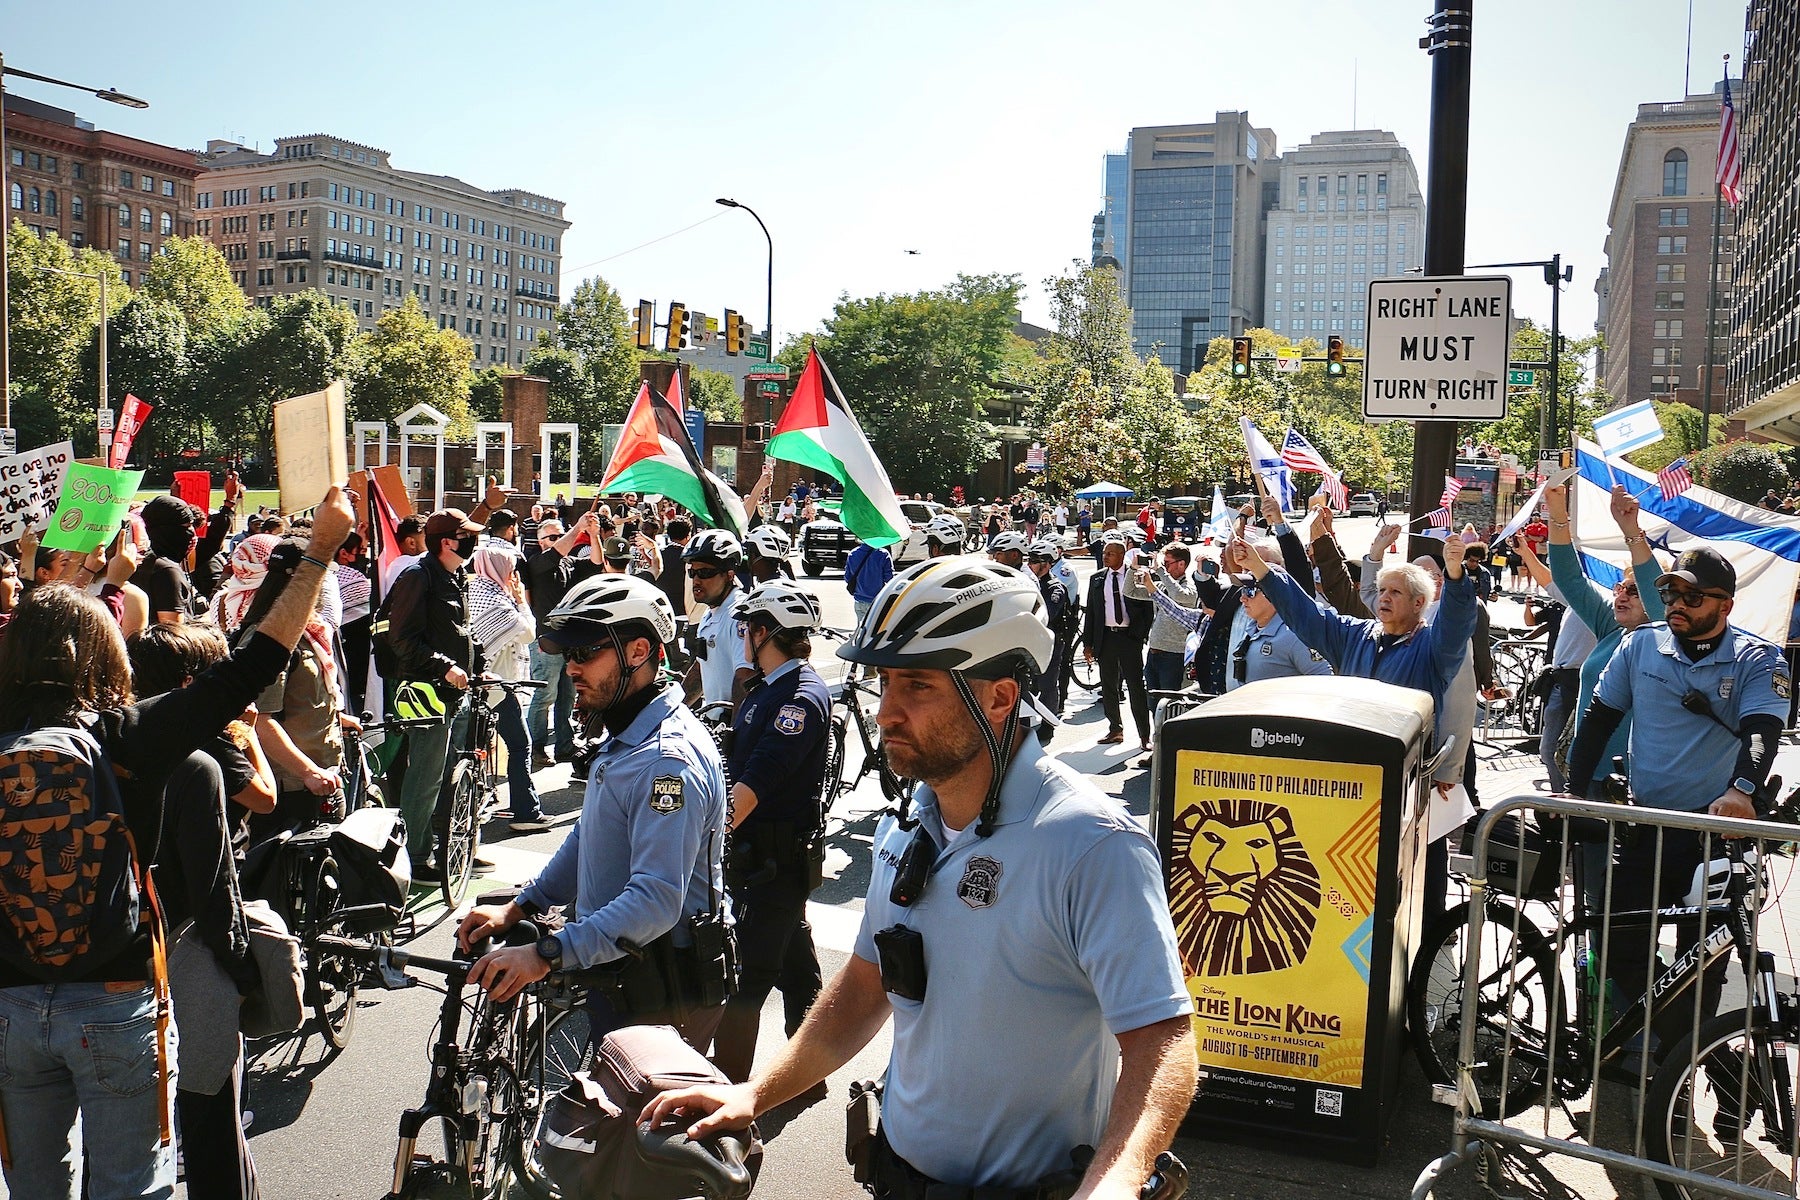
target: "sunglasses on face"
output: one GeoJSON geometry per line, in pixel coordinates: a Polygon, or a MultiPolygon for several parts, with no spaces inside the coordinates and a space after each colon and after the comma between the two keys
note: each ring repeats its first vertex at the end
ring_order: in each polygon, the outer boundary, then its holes
{"type": "Polygon", "coordinates": [[[578,646],[562,646],[547,638],[541,638],[538,644],[539,650],[546,654],[561,656],[570,662],[580,665],[590,662],[608,647],[608,643],[595,643],[578,646]]]}
{"type": "Polygon", "coordinates": [[[1665,586],[1658,588],[1658,596],[1666,607],[1700,608],[1707,600],[1718,600],[1726,598],[1715,593],[1692,591],[1665,586]]]}
{"type": "Polygon", "coordinates": [[[717,568],[688,567],[688,574],[691,579],[706,581],[715,578],[726,572],[717,568]]]}

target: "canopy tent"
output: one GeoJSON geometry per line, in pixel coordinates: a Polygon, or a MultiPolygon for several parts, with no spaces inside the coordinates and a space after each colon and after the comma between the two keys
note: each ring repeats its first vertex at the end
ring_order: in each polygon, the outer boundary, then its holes
{"type": "Polygon", "coordinates": [[[1128,498],[1134,495],[1132,490],[1115,483],[1103,480],[1075,493],[1076,499],[1111,499],[1128,498]]]}

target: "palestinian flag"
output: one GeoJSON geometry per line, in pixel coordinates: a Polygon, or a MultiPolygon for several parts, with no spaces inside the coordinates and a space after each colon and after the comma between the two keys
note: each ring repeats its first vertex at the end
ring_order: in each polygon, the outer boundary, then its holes
{"type": "Polygon", "coordinates": [[[769,457],[788,461],[823,473],[838,481],[844,490],[840,518],[851,533],[872,546],[882,547],[905,540],[912,527],[901,511],[891,482],[816,349],[810,351],[804,370],[765,451],[769,457]]]}
{"type": "Polygon", "coordinates": [[[703,466],[677,410],[662,394],[654,393],[644,382],[631,407],[599,489],[604,494],[631,491],[664,495],[691,512],[703,522],[742,535],[747,523],[743,507],[733,491],[703,466]]]}

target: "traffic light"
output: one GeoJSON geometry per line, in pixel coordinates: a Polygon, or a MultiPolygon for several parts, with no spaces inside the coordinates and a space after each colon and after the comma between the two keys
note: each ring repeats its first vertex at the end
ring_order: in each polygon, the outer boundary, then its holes
{"type": "Polygon", "coordinates": [[[1238,379],[1248,378],[1251,373],[1252,339],[1246,336],[1232,338],[1232,350],[1231,373],[1232,377],[1238,379]]]}
{"type": "Polygon", "coordinates": [[[727,308],[724,315],[725,329],[725,351],[727,355],[734,356],[742,354],[745,348],[745,333],[741,316],[737,311],[727,308]]]}
{"type": "Polygon", "coordinates": [[[687,348],[689,339],[689,327],[690,315],[685,305],[681,302],[671,302],[665,334],[664,351],[675,352],[687,348]]]}
{"type": "Polygon", "coordinates": [[[655,301],[640,299],[636,304],[634,338],[636,348],[640,350],[652,350],[655,344],[655,301]]]}
{"type": "Polygon", "coordinates": [[[1344,345],[1342,337],[1334,334],[1329,336],[1327,347],[1327,375],[1331,377],[1343,376],[1346,371],[1344,359],[1344,345]]]}

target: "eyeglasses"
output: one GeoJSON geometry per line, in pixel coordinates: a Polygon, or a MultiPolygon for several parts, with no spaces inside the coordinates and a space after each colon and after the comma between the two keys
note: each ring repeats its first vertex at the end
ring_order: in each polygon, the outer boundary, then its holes
{"type": "Polygon", "coordinates": [[[610,643],[600,642],[577,646],[564,646],[547,637],[538,639],[538,648],[545,654],[561,656],[569,662],[582,665],[591,661],[608,648],[610,643]]]}
{"type": "Polygon", "coordinates": [[[1634,583],[1625,583],[1615,588],[1615,592],[1623,597],[1636,597],[1640,595],[1638,586],[1634,583]]]}
{"type": "Polygon", "coordinates": [[[723,569],[691,566],[687,569],[689,577],[696,580],[709,580],[726,573],[723,569]]]}
{"type": "Polygon", "coordinates": [[[1657,590],[1660,598],[1665,607],[1679,606],[1686,608],[1699,608],[1708,600],[1721,600],[1730,598],[1719,593],[1692,591],[1666,586],[1659,586],[1657,590]]]}
{"type": "Polygon", "coordinates": [[[1241,592],[1242,598],[1247,599],[1255,598],[1259,593],[1259,585],[1242,585],[1241,592]]]}

